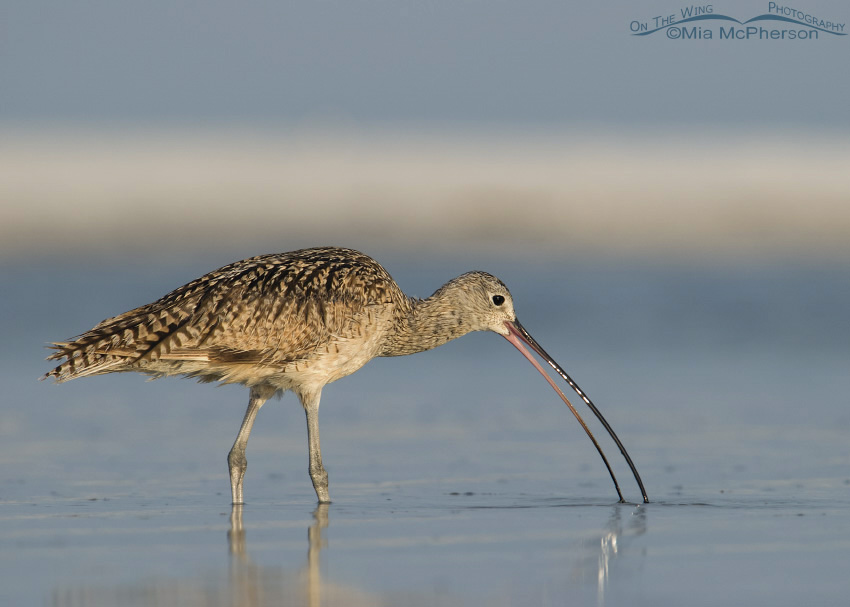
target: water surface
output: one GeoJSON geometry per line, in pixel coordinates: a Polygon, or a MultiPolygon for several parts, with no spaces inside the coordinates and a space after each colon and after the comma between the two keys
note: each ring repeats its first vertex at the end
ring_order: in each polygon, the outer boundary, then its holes
{"type": "MultiPolygon", "coordinates": [[[[619,504],[603,466],[570,414],[522,357],[499,336],[478,333],[418,356],[378,360],[324,390],[321,416],[323,449],[333,504],[317,510],[308,474],[304,414],[291,394],[262,408],[249,445],[245,508],[231,512],[225,459],[247,404],[247,390],[173,379],[150,382],[137,375],[105,376],[55,386],[35,379],[46,370],[44,343],[85,331],[103,318],[150,301],[227,259],[173,264],[168,270],[129,263],[83,270],[57,266],[4,267],[0,274],[3,381],[0,472],[0,601],[12,605],[564,605],[845,604],[847,555],[850,551],[850,349],[850,266],[774,264],[702,267],[616,263],[521,263],[505,260],[401,260],[385,265],[408,292],[425,297],[449,277],[476,267],[498,274],[512,288],[521,321],[594,399],[617,431],[642,474],[652,502],[619,504]]],[[[612,443],[601,439],[629,501],[641,496],[612,443]]]]}

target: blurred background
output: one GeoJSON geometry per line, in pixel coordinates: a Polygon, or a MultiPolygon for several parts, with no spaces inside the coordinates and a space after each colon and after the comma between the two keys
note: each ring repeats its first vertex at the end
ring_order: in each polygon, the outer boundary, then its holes
{"type": "MultiPolygon", "coordinates": [[[[325,243],[354,245],[371,251],[482,252],[529,256],[661,257],[665,259],[846,258],[850,241],[849,82],[843,77],[847,37],[823,34],[815,41],[670,40],[662,36],[632,37],[629,23],[650,20],[673,7],[658,3],[607,2],[597,6],[572,6],[559,2],[317,2],[153,2],[141,6],[108,2],[5,2],[0,60],[0,205],[0,259],[93,262],[102,256],[241,255],[325,243]]],[[[765,3],[749,1],[713,9],[743,21],[765,12],[765,3]]],[[[806,9],[815,14],[840,16],[844,4],[819,0],[806,9]]]]}
{"type": "MultiPolygon", "coordinates": [[[[414,357],[376,361],[323,392],[323,450],[338,508],[330,511],[332,578],[376,593],[445,590],[446,604],[482,604],[502,578],[510,604],[561,604],[585,595],[651,605],[694,603],[843,604],[850,461],[850,79],[846,78],[849,37],[821,34],[817,40],[673,40],[662,34],[634,37],[629,26],[683,9],[672,2],[431,2],[9,1],[0,6],[0,441],[0,489],[6,526],[2,599],[24,605],[52,591],[52,604],[95,604],[58,598],[105,593],[104,605],[165,580],[187,580],[226,569],[222,526],[228,491],[224,458],[244,413],[246,391],[130,376],[104,377],[55,386],[35,380],[48,369],[45,346],[151,300],[216,267],[251,255],[325,244],[355,247],[380,260],[408,294],[426,297],[448,279],[472,268],[491,271],[510,285],[521,321],[596,401],[629,449],[657,506],[641,521],[608,509],[613,491],[595,452],[534,370],[496,336],[476,334],[414,357]],[[506,510],[464,510],[454,519],[443,510],[450,496],[469,496],[466,503],[506,510]],[[164,498],[177,505],[177,520],[145,522],[164,498]],[[597,554],[619,535],[624,555],[597,554]],[[359,569],[375,558],[394,576],[359,569]],[[472,558],[480,565],[477,582],[461,573],[472,558]],[[388,500],[414,522],[385,511],[388,500]],[[545,510],[554,504],[587,510],[545,510]]],[[[253,498],[254,553],[262,565],[300,563],[312,507],[302,414],[291,396],[264,409],[252,436],[246,493],[253,498]],[[269,538],[294,530],[283,556],[269,538]]],[[[813,0],[794,7],[831,21],[850,22],[846,2],[813,0]]],[[[711,9],[743,21],[766,12],[767,2],[743,0],[711,9]]],[[[604,443],[628,498],[640,497],[614,447],[604,443]]]]}

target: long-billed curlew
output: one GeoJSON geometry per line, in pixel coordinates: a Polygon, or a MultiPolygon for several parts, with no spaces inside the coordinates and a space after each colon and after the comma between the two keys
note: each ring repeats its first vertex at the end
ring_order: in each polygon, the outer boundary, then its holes
{"type": "Polygon", "coordinates": [[[309,473],[320,504],[329,502],[328,477],[321,459],[318,418],[321,391],[325,385],[355,372],[372,358],[405,355],[431,349],[473,331],[490,330],[508,339],[540,372],[570,408],[604,460],[621,501],[625,501],[605,455],[577,411],[524,345],[531,347],[577,392],[610,433],[632,470],[645,502],[649,500],[636,468],[616,434],[592,402],[517,320],[510,292],[500,280],[482,271],[468,272],[448,282],[425,300],[406,296],[383,267],[369,256],[351,249],[324,247],[254,257],[225,266],[177,289],[154,302],[109,319],[71,341],[55,343],[50,360],[66,359],[43,377],[54,377],[57,382],[103,373],[137,371],[158,377],[182,374],[206,382],[239,383],[251,388],[248,407],[228,460],[234,504],[243,504],[243,480],[247,465],[245,450],[258,409],[274,394],[292,390],[298,396],[306,413],[309,450],[309,473]]]}

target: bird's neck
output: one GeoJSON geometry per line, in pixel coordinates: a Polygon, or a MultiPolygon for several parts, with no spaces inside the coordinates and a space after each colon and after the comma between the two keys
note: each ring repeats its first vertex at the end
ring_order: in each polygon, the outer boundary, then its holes
{"type": "Polygon", "coordinates": [[[381,356],[397,356],[411,354],[435,348],[463,335],[474,329],[467,324],[464,314],[443,297],[439,296],[439,292],[424,300],[408,299],[409,306],[402,310],[396,320],[393,332],[387,340],[381,356]]]}

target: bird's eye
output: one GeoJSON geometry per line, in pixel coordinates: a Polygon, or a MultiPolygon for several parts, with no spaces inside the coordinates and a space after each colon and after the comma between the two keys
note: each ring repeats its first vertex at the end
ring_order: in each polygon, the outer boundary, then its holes
{"type": "Polygon", "coordinates": [[[497,306],[501,306],[504,302],[505,300],[504,296],[500,295],[493,295],[492,298],[493,303],[497,306]]]}

